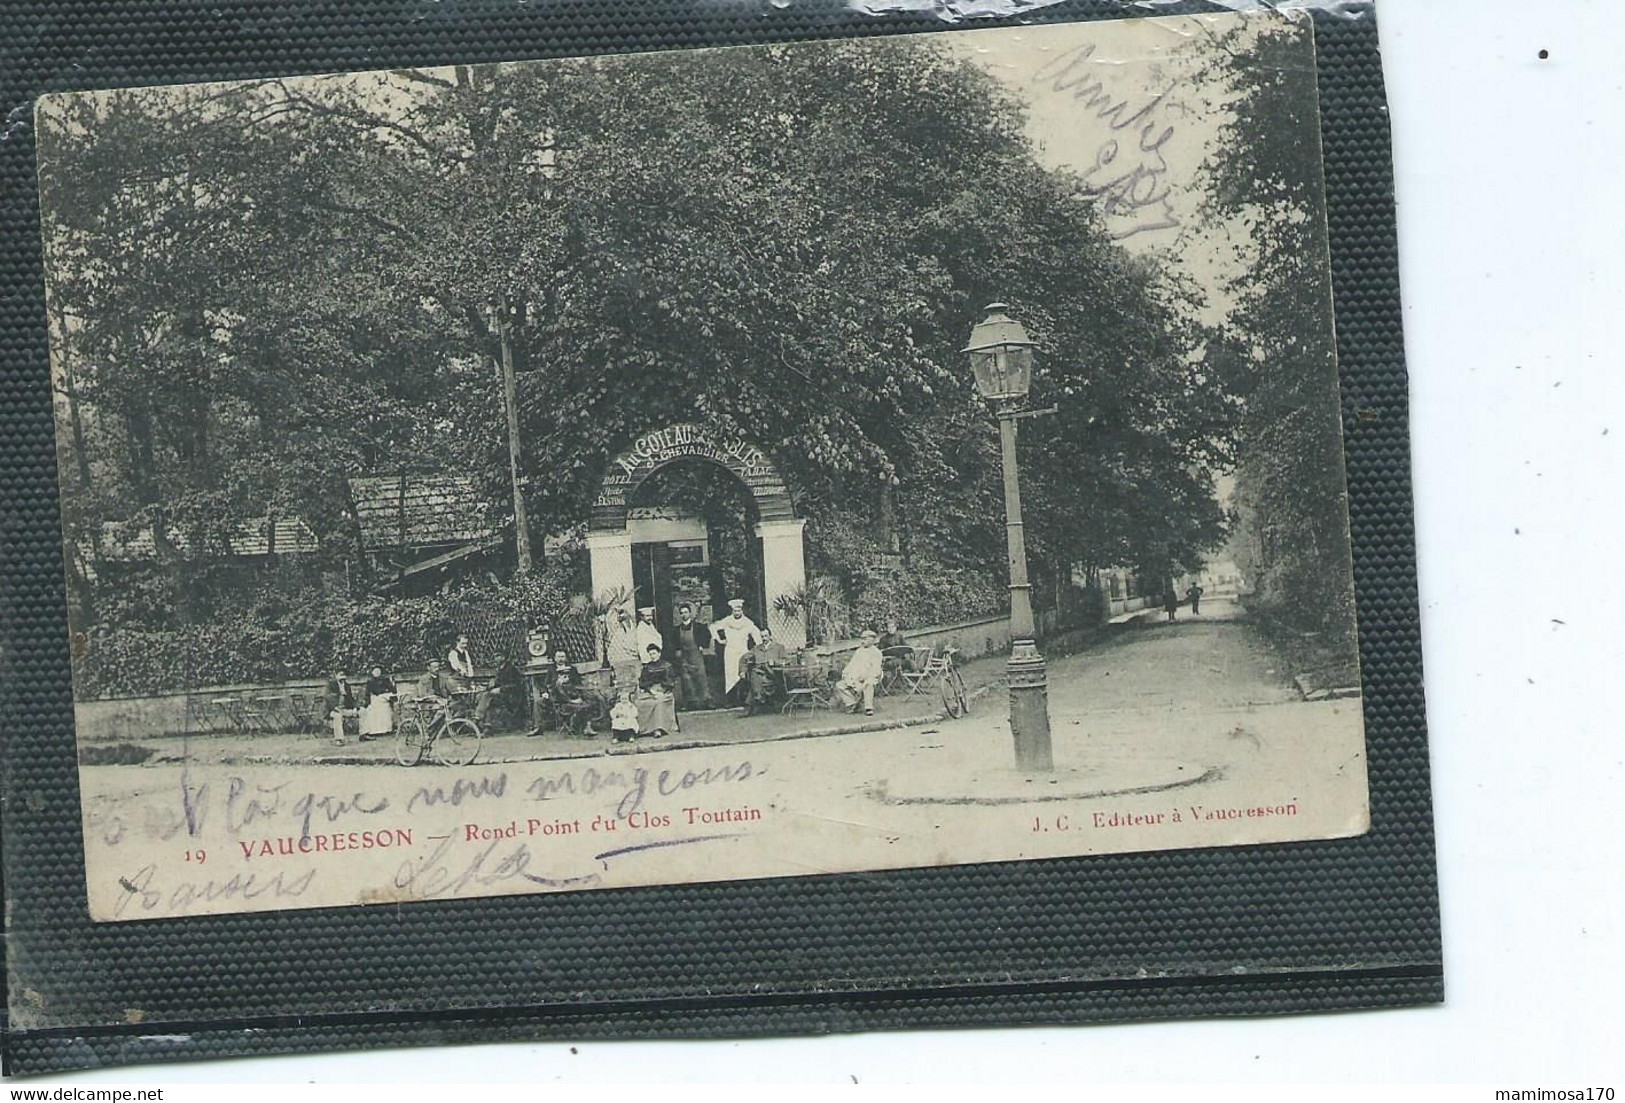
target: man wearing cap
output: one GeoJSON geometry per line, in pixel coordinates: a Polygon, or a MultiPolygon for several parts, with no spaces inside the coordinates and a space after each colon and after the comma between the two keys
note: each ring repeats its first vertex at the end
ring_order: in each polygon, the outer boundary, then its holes
{"type": "Polygon", "coordinates": [[[865,714],[874,715],[874,694],[883,674],[883,656],[877,645],[877,633],[871,629],[863,632],[861,644],[852,656],[835,688],[842,704],[856,713],[860,702],[865,714]]]}
{"type": "MultiPolygon", "coordinates": [[[[442,703],[450,700],[452,690],[439,658],[431,657],[427,662],[426,672],[415,681],[412,707],[420,709],[428,708],[438,710],[442,703]]],[[[426,717],[430,714],[425,712],[420,714],[426,717]]]]}
{"type": "Polygon", "coordinates": [[[640,663],[651,645],[664,650],[665,640],[655,621],[655,607],[640,607],[637,611],[634,641],[640,663]]]}
{"type": "Polygon", "coordinates": [[[693,606],[685,601],[678,608],[679,622],[673,631],[672,646],[666,649],[665,654],[675,657],[678,675],[679,706],[687,711],[712,708],[711,692],[705,665],[705,655],[712,647],[712,638],[708,626],[695,620],[693,606]]]}
{"type": "Polygon", "coordinates": [[[742,670],[743,659],[760,640],[762,631],[744,613],[744,601],[736,598],[729,601],[730,615],[710,625],[711,635],[723,646],[723,673],[724,693],[728,698],[736,700],[743,693],[742,670]]]}
{"type": "Polygon", "coordinates": [[[441,661],[437,658],[428,659],[426,672],[415,683],[416,696],[422,698],[450,698],[451,688],[447,683],[442,667],[441,661]]]}
{"type": "Polygon", "coordinates": [[[552,675],[541,698],[572,735],[592,735],[592,718],[600,709],[601,701],[595,697],[590,698],[577,669],[570,661],[567,652],[561,649],[555,653],[552,675]]]}

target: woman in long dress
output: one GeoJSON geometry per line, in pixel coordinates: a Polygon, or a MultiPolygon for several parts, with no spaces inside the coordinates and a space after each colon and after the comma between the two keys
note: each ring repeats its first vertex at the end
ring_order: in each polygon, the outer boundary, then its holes
{"type": "Polygon", "coordinates": [[[393,680],[385,676],[381,667],[373,666],[366,684],[367,703],[361,715],[359,725],[362,738],[389,735],[394,727],[393,703],[395,698],[395,686],[393,680]]]}
{"type": "Polygon", "coordinates": [[[675,678],[670,664],[663,660],[661,646],[651,643],[646,649],[639,680],[639,693],[636,700],[639,734],[658,737],[679,729],[674,694],[675,678]]]}

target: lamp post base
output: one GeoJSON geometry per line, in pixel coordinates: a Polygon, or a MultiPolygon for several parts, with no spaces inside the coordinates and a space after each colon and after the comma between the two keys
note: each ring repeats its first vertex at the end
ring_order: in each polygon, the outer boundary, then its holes
{"type": "Polygon", "coordinates": [[[1047,669],[1045,661],[1032,640],[1015,640],[1007,668],[1010,691],[1011,726],[1014,739],[1017,769],[1029,772],[1048,772],[1054,769],[1047,704],[1047,669]]]}

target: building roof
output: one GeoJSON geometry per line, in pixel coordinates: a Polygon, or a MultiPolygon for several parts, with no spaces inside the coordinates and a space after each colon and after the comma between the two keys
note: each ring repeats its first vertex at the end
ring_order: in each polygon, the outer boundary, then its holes
{"type": "MultiPolygon", "coordinates": [[[[319,550],[319,539],[304,521],[296,518],[275,520],[274,525],[269,518],[261,517],[242,522],[228,537],[229,554],[236,557],[257,557],[271,554],[273,529],[276,554],[308,554],[319,550]]],[[[151,525],[107,520],[101,524],[101,560],[112,563],[131,563],[150,562],[158,559],[151,525]]],[[[94,581],[95,548],[91,539],[81,538],[75,543],[86,577],[94,581]]],[[[169,534],[171,545],[183,556],[189,553],[189,540],[183,532],[172,529],[169,534]]]]}
{"type": "MultiPolygon", "coordinates": [[[[279,519],[272,523],[266,516],[242,522],[228,537],[230,555],[242,557],[262,556],[272,553],[272,529],[277,554],[303,554],[319,550],[318,538],[304,521],[296,518],[279,519]]],[[[156,550],[151,525],[109,521],[102,524],[102,557],[109,561],[137,562],[156,559],[156,550]]],[[[184,555],[188,550],[188,539],[184,533],[174,529],[169,534],[172,545],[184,555]]]]}
{"type": "Polygon", "coordinates": [[[354,476],[348,482],[361,532],[362,546],[368,550],[462,544],[485,540],[494,534],[496,528],[490,523],[485,502],[473,477],[450,475],[354,476]]]}

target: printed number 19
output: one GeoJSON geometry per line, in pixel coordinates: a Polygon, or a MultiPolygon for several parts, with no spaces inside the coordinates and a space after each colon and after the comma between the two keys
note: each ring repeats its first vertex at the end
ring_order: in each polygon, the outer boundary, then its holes
{"type": "Polygon", "coordinates": [[[206,850],[202,849],[190,849],[185,852],[185,861],[201,864],[206,861],[206,850]]]}

